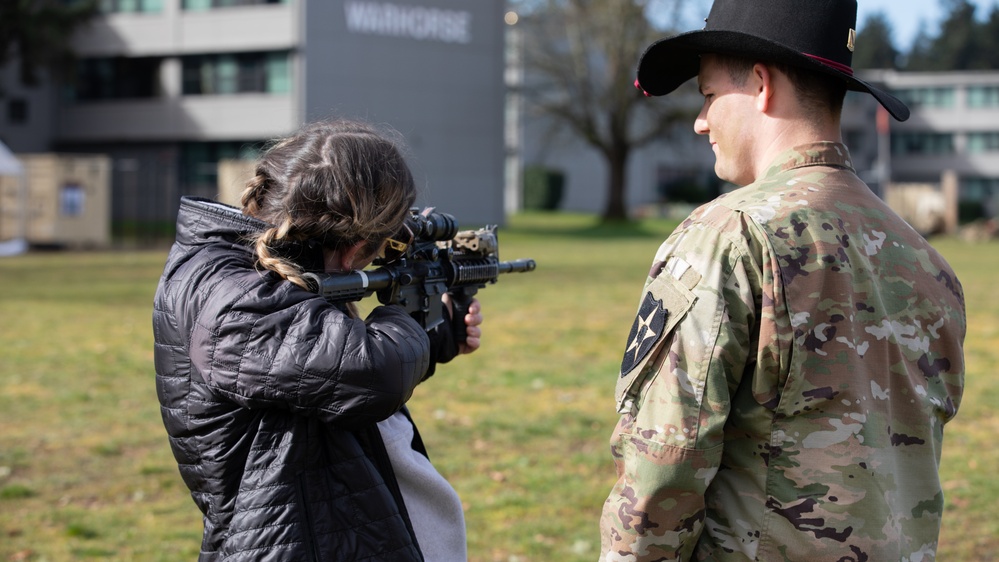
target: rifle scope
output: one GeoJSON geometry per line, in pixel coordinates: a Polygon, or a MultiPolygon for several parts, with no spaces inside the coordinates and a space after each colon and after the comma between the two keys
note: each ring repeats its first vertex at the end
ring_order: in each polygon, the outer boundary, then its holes
{"type": "Polygon", "coordinates": [[[454,216],[446,213],[435,212],[421,213],[414,207],[407,219],[406,224],[412,232],[415,240],[422,241],[445,241],[453,239],[458,231],[458,224],[454,216]]]}

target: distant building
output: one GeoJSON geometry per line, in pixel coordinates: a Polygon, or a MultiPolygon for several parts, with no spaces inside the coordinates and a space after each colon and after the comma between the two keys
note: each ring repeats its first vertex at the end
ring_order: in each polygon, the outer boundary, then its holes
{"type": "Polygon", "coordinates": [[[218,160],[255,156],[267,140],[290,133],[305,122],[332,116],[356,117],[399,130],[410,150],[409,160],[421,190],[420,203],[455,215],[462,224],[503,223],[504,155],[503,0],[103,0],[103,14],[74,38],[78,62],[75,82],[25,89],[16,82],[13,65],[1,69],[7,94],[0,101],[0,138],[16,153],[45,152],[105,153],[112,157],[113,216],[116,221],[173,221],[180,194],[216,196],[218,160]]]}
{"type": "MultiPolygon", "coordinates": [[[[105,12],[74,40],[80,59],[75,82],[25,89],[17,83],[14,64],[0,68],[5,91],[0,100],[0,139],[16,153],[51,152],[103,153],[112,156],[112,216],[116,222],[172,221],[180,194],[216,195],[218,161],[255,154],[266,140],[289,133],[308,120],[337,115],[357,117],[399,129],[411,149],[410,160],[423,192],[419,204],[432,204],[470,224],[498,223],[522,205],[520,182],[523,167],[539,165],[565,173],[562,209],[600,213],[606,200],[607,170],[600,154],[569,134],[553,131],[549,122],[528,113],[515,88],[523,79],[515,40],[516,25],[503,26],[505,0],[102,0],[105,12]]],[[[909,103],[913,116],[904,123],[889,121],[886,135],[878,137],[876,102],[868,95],[850,93],[844,109],[843,132],[860,175],[878,192],[883,182],[938,182],[947,169],[958,175],[960,200],[971,204],[999,200],[999,71],[920,73],[867,71],[864,78],[884,85],[909,103]]],[[[710,192],[719,188],[713,174],[714,158],[706,139],[694,134],[692,119],[678,125],[672,136],[633,152],[628,169],[627,204],[634,214],[657,206],[681,188],[697,182],[710,192]]]]}
{"type": "MultiPolygon", "coordinates": [[[[599,214],[605,209],[609,178],[609,170],[605,159],[597,150],[563,125],[556,124],[550,117],[534,113],[528,97],[534,87],[523,66],[523,37],[513,17],[507,33],[507,85],[509,89],[507,109],[508,188],[507,209],[518,209],[523,202],[517,196],[516,175],[531,167],[541,167],[564,176],[564,184],[560,208],[569,211],[599,214]]],[[[693,132],[693,116],[688,122],[680,122],[668,137],[631,151],[627,166],[625,205],[633,215],[662,207],[667,186],[690,179],[702,183],[706,189],[718,188],[713,172],[714,157],[708,141],[693,132]]],[[[700,97],[691,98],[695,115],[700,97]]],[[[663,99],[649,98],[645,103],[665,103],[663,99]]],[[[625,83],[619,87],[634,89],[633,83],[625,83]]]]}
{"type": "Polygon", "coordinates": [[[986,203],[999,197],[999,71],[909,72],[887,71],[865,71],[864,79],[884,85],[910,107],[911,117],[905,122],[883,119],[878,127],[878,104],[870,96],[850,93],[844,108],[843,123],[844,136],[859,171],[875,188],[885,182],[940,183],[943,172],[952,171],[958,176],[958,199],[965,203],[986,203]]]}
{"type": "MultiPolygon", "coordinates": [[[[983,208],[987,214],[999,201],[999,71],[915,73],[880,71],[866,71],[863,78],[883,85],[906,102],[911,110],[911,117],[903,123],[889,118],[883,137],[878,135],[878,103],[871,95],[849,92],[843,110],[843,135],[859,174],[880,195],[884,182],[940,184],[943,173],[953,171],[958,177],[958,196],[964,208],[983,208]]],[[[668,199],[669,186],[692,180],[703,184],[710,193],[720,186],[712,186],[714,158],[706,139],[694,134],[692,118],[678,126],[671,138],[661,140],[633,153],[628,170],[627,204],[634,214],[668,199]]],[[[599,153],[564,131],[552,134],[551,122],[529,116],[524,120],[521,159],[524,165],[538,164],[565,172],[566,181],[563,209],[599,213],[603,208],[607,182],[605,165],[599,153]]],[[[700,100],[692,99],[691,111],[696,112],[700,100]]],[[[647,103],[661,103],[655,98],[650,98],[647,103]]]]}

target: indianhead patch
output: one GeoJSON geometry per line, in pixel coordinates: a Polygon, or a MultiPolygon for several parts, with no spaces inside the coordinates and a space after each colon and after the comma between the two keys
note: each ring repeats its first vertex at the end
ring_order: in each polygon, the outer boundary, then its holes
{"type": "Polygon", "coordinates": [[[651,292],[646,292],[630,332],[627,345],[621,365],[621,377],[625,376],[653,350],[665,331],[666,322],[669,316],[669,311],[663,306],[663,301],[655,298],[651,292]]]}

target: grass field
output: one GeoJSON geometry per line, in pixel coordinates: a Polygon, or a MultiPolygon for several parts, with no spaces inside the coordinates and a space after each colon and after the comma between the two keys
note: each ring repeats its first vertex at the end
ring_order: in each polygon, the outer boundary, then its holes
{"type": "MultiPolygon", "coordinates": [[[[656,220],[619,228],[598,227],[589,216],[528,214],[515,217],[500,233],[503,259],[531,257],[538,261],[537,272],[509,275],[480,294],[486,318],[484,348],[443,367],[417,391],[410,405],[436,464],[460,492],[466,508],[471,559],[476,562],[595,561],[599,542],[596,519],[614,477],[606,442],[616,419],[612,397],[620,356],[651,257],[673,224],[656,220]]],[[[171,561],[196,559],[201,535],[200,517],[179,477],[160,422],[152,362],[151,300],[166,252],[40,253],[0,259],[0,561],[171,561]]],[[[933,241],[955,267],[965,287],[968,305],[967,392],[961,411],[947,431],[942,473],[948,501],[938,559],[945,561],[999,561],[999,448],[994,445],[999,428],[999,301],[992,292],[999,281],[999,243],[971,245],[947,238],[933,241]]]]}

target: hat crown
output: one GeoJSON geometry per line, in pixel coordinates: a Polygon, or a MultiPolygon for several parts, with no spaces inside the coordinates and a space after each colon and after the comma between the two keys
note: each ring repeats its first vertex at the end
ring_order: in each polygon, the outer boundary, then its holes
{"type": "Polygon", "coordinates": [[[857,0],[715,0],[706,22],[705,31],[726,31],[746,34],[776,43],[802,54],[828,60],[847,67],[851,67],[854,32],[856,24],[857,0]]]}
{"type": "Polygon", "coordinates": [[[909,117],[909,110],[901,100],[856,76],[851,66],[857,13],[857,0],[715,0],[703,29],[684,33],[657,41],[648,47],[640,59],[636,84],[646,95],[666,95],[699,73],[701,54],[715,53],[749,57],[756,61],[785,64],[843,79],[847,89],[871,93],[897,120],[903,121],[909,117]]]}

